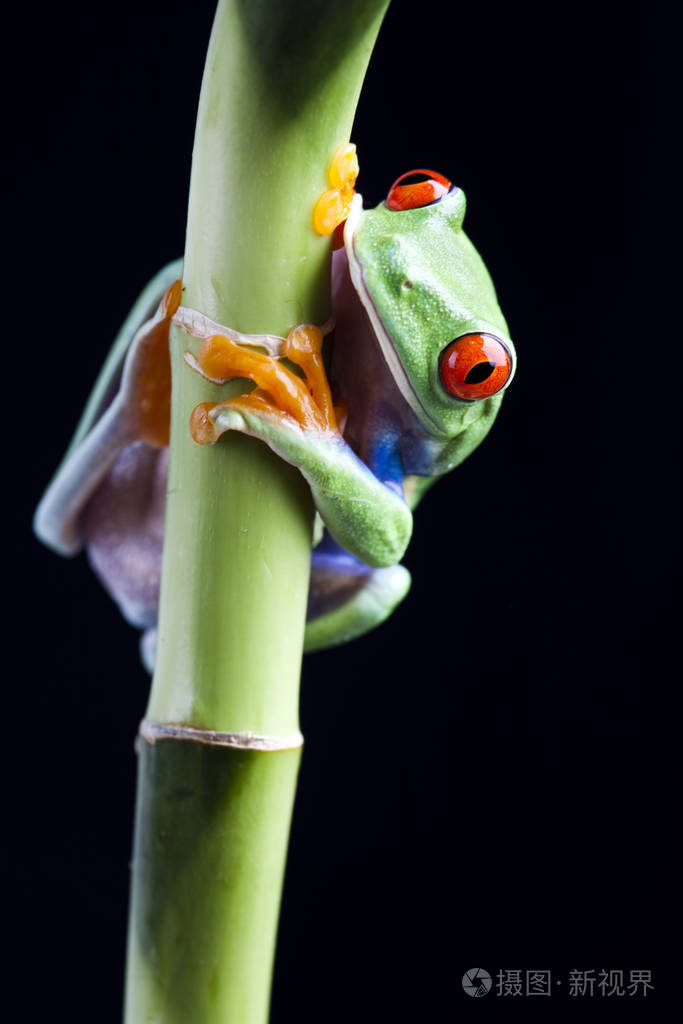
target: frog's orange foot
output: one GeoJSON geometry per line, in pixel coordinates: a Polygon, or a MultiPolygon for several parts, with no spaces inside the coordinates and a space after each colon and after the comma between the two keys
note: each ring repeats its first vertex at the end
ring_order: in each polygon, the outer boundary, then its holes
{"type": "Polygon", "coordinates": [[[229,421],[233,429],[244,429],[241,418],[253,412],[263,420],[271,420],[277,427],[288,423],[292,428],[300,429],[299,422],[275,405],[266,393],[257,388],[250,392],[221,403],[204,402],[197,405],[190,416],[190,434],[195,443],[204,445],[216,443],[226,428],[226,418],[222,416],[222,426],[216,426],[217,416],[228,412],[236,413],[235,417],[231,417],[229,421]]]}
{"type": "Polygon", "coordinates": [[[165,319],[169,319],[173,317],[179,307],[183,288],[182,279],[178,279],[167,289],[162,298],[160,305],[160,311],[165,319]]]}
{"type": "MultiPolygon", "coordinates": [[[[355,145],[349,143],[339,147],[332,158],[328,173],[328,183],[331,187],[321,195],[313,210],[313,227],[319,235],[328,236],[334,233],[336,228],[344,222],[348,216],[354,193],[354,187],[359,171],[355,145]]],[[[341,247],[335,244],[335,248],[341,247]]]]}
{"type": "Polygon", "coordinates": [[[129,419],[132,436],[154,448],[163,448],[169,444],[171,383],[171,370],[169,350],[169,332],[171,319],[179,306],[183,282],[179,279],[170,286],[164,294],[154,317],[143,326],[136,337],[134,348],[134,358],[128,363],[124,376],[124,390],[128,396],[129,419]]]}
{"type": "Polygon", "coordinates": [[[184,359],[190,367],[212,382],[220,384],[234,378],[248,378],[257,385],[256,390],[218,404],[202,403],[193,410],[190,422],[191,435],[198,444],[214,443],[218,436],[213,424],[212,410],[216,408],[246,411],[280,419],[285,423],[318,433],[339,432],[337,412],[333,402],[322,359],[323,332],[315,325],[300,325],[289,332],[281,354],[304,371],[304,380],[274,357],[249,350],[222,335],[214,335],[203,342],[196,357],[187,351],[184,359]]]}

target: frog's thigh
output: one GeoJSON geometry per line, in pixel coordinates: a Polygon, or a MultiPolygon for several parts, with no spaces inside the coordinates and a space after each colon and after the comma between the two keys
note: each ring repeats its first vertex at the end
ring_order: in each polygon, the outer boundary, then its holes
{"type": "Polygon", "coordinates": [[[317,556],[313,553],[308,615],[303,648],[308,652],[343,643],[367,632],[383,622],[403,599],[410,588],[411,578],[407,569],[399,564],[387,568],[372,569],[346,556],[335,559],[328,556],[317,556]]]}
{"type": "Polygon", "coordinates": [[[139,627],[151,627],[157,622],[162,555],[168,456],[168,449],[154,449],[140,442],[135,442],[126,448],[87,505],[80,521],[80,530],[92,566],[105,588],[117,603],[126,620],[139,627]]]}

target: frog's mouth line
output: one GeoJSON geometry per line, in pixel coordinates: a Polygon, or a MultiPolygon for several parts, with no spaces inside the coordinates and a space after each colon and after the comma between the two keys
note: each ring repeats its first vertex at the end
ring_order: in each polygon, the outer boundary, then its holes
{"type": "Polygon", "coordinates": [[[355,232],[362,212],[362,198],[360,194],[356,194],[353,199],[350,211],[344,229],[344,240],[352,283],[370,320],[386,364],[402,396],[418,418],[429,431],[430,435],[444,438],[449,436],[433,418],[424,406],[412,385],[366,287],[361,266],[355,252],[354,241],[355,232]]]}

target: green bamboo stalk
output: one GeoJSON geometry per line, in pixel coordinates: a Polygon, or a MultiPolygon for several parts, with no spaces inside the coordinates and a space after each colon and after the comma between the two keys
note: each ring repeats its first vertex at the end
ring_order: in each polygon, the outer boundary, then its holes
{"type": "MultiPolygon", "coordinates": [[[[300,749],[261,750],[209,745],[191,739],[159,738],[154,724],[179,723],[197,729],[285,738],[297,735],[299,679],[310,557],[312,511],[309,494],[300,476],[252,438],[225,436],[213,449],[194,446],[188,434],[188,416],[197,402],[223,400],[229,392],[209,385],[183,365],[189,338],[174,329],[171,338],[173,390],[169,479],[157,663],[140,750],[126,996],[126,1022],[168,1024],[260,1024],[267,1019],[273,949],[300,749]]],[[[329,314],[329,242],[311,231],[312,206],[324,189],[330,156],[348,137],[365,70],[388,0],[287,0],[221,0],[216,14],[202,86],[193,157],[185,257],[183,303],[241,331],[284,334],[298,322],[324,323],[329,314]]]]}

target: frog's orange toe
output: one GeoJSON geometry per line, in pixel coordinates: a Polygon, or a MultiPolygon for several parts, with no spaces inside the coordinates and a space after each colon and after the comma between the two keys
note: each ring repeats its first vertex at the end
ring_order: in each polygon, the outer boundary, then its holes
{"type": "Polygon", "coordinates": [[[317,233],[323,236],[328,236],[333,234],[337,226],[348,217],[351,204],[351,197],[346,195],[340,189],[330,189],[323,193],[316,203],[313,213],[313,225],[317,233]]]}
{"type": "Polygon", "coordinates": [[[328,172],[328,183],[331,187],[321,195],[315,205],[313,213],[313,226],[317,233],[323,236],[332,235],[340,225],[347,219],[354,193],[354,187],[359,171],[355,145],[350,143],[339,146],[332,158],[328,172]]]}
{"type": "Polygon", "coordinates": [[[323,336],[322,331],[317,326],[309,324],[301,324],[291,330],[287,337],[283,351],[284,355],[304,371],[308,388],[320,413],[326,430],[337,430],[337,425],[332,398],[322,356],[323,336]]]}
{"type": "Polygon", "coordinates": [[[134,399],[131,403],[131,425],[135,437],[151,447],[160,448],[168,446],[170,429],[171,373],[169,347],[169,334],[171,318],[179,305],[183,282],[179,279],[168,288],[162,298],[156,315],[146,326],[138,337],[135,361],[128,374],[129,385],[134,399]]]}
{"type": "Polygon", "coordinates": [[[359,166],[355,144],[348,143],[339,146],[332,158],[328,173],[328,181],[331,187],[338,189],[348,188],[353,189],[359,172],[359,166]]]}
{"type": "Polygon", "coordinates": [[[161,305],[164,316],[170,318],[174,315],[179,307],[182,293],[182,280],[178,279],[166,291],[161,301],[161,305]]]}
{"type": "Polygon", "coordinates": [[[202,343],[198,351],[197,361],[203,372],[209,379],[218,382],[225,381],[236,375],[240,367],[240,359],[242,352],[236,344],[226,337],[217,335],[206,338],[202,343]]]}
{"type": "Polygon", "coordinates": [[[191,413],[189,426],[192,439],[199,445],[215,444],[219,436],[209,414],[216,404],[211,402],[202,402],[195,407],[191,413]]]}

